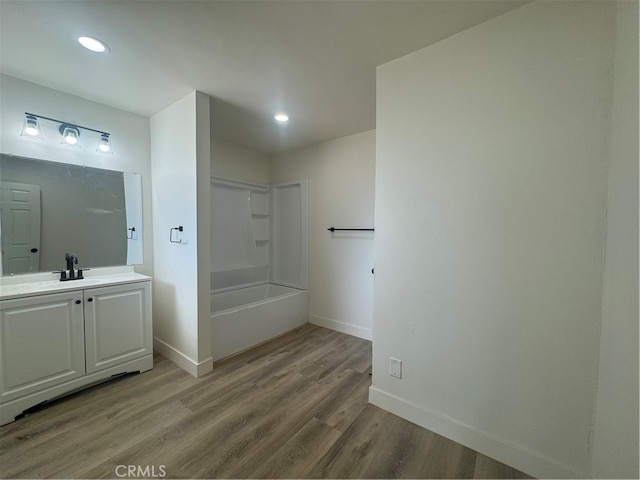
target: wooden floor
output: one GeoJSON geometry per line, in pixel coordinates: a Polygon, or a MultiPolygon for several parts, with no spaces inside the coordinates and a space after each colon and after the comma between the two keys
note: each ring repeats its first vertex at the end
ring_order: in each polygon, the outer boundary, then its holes
{"type": "Polygon", "coordinates": [[[42,408],[11,424],[0,428],[0,477],[5,478],[116,478],[124,476],[167,478],[530,478],[515,470],[367,403],[371,364],[371,342],[307,324],[298,330],[216,365],[213,372],[201,378],[194,378],[160,355],[156,355],[154,369],[144,374],[127,376],[84,391],[42,408]]]}

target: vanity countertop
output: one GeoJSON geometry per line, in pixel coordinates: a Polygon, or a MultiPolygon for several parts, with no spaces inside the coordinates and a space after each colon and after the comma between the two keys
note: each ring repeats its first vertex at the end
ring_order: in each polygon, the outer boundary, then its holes
{"type": "Polygon", "coordinates": [[[133,272],[127,272],[125,273],[120,273],[92,276],[88,276],[80,280],[75,280],[62,282],[58,280],[32,281],[17,283],[3,283],[0,287],[0,300],[4,300],[56,293],[74,290],[80,290],[91,288],[138,282],[149,281],[151,277],[133,272]]]}

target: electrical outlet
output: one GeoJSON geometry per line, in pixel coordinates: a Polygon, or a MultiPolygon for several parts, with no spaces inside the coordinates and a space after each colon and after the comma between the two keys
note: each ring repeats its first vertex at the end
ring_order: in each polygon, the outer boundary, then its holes
{"type": "Polygon", "coordinates": [[[402,378],[402,361],[398,359],[391,357],[389,359],[389,375],[398,378],[402,378]]]}

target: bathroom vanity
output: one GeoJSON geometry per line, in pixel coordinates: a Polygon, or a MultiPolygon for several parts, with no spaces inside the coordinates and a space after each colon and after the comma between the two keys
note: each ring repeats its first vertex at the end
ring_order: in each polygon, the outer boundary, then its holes
{"type": "Polygon", "coordinates": [[[126,373],[147,371],[153,368],[152,349],[151,284],[149,277],[133,272],[132,266],[91,270],[80,280],[62,282],[50,275],[38,274],[20,278],[4,277],[0,289],[0,426],[9,423],[25,410],[86,387],[126,373]]]}

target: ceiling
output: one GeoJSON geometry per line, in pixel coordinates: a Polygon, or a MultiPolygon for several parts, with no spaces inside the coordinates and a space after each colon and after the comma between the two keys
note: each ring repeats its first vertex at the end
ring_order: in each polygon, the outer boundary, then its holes
{"type": "Polygon", "coordinates": [[[275,153],[375,128],[375,67],[528,3],[515,0],[255,0],[199,1],[177,0],[62,0],[54,1],[0,0],[0,72],[144,116],[151,116],[196,89],[211,96],[212,131],[215,136],[266,153],[275,153]],[[99,38],[109,45],[111,53],[100,55],[84,50],[75,40],[82,33],[99,38]],[[272,121],[275,111],[287,111],[291,120],[285,125],[272,121]]]}

